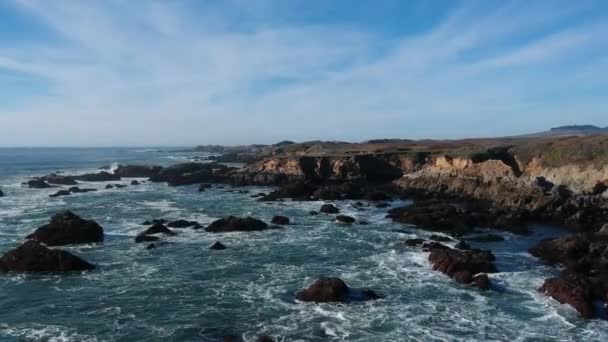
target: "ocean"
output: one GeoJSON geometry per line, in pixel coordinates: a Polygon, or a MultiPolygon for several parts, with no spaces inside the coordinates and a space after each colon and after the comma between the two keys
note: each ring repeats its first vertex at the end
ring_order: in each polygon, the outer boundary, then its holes
{"type": "MultiPolygon", "coordinates": [[[[371,224],[347,226],[335,223],[328,215],[310,216],[309,211],[318,209],[324,202],[259,202],[250,195],[271,190],[263,187],[244,187],[250,193],[238,193],[227,187],[198,192],[198,186],[170,187],[164,184],[146,182],[138,186],[130,186],[131,178],[115,182],[129,185],[120,189],[104,189],[106,182],[84,183],[79,187],[95,188],[99,191],[54,198],[48,196],[59,189],[30,189],[20,184],[32,177],[60,171],[70,175],[98,171],[100,167],[122,164],[143,164],[166,165],[186,161],[194,154],[167,148],[20,148],[0,150],[0,187],[6,195],[0,198],[0,253],[19,245],[27,234],[45,223],[59,210],[69,209],[84,218],[95,220],[105,229],[104,244],[61,247],[99,266],[94,271],[63,275],[52,274],[0,275],[0,341],[215,341],[226,335],[242,335],[245,341],[255,341],[258,335],[268,335],[280,341],[608,341],[608,322],[600,320],[582,320],[570,306],[562,305],[536,291],[547,277],[557,274],[556,268],[543,265],[526,251],[540,239],[564,233],[557,227],[535,226],[532,236],[518,236],[503,232],[503,242],[470,243],[475,247],[492,249],[499,272],[491,275],[493,290],[483,292],[457,283],[440,273],[432,271],[425,252],[400,244],[405,238],[428,237],[433,233],[394,223],[385,218],[386,210],[370,206],[360,210],[350,201],[335,202],[342,212],[371,224]],[[193,229],[175,229],[179,236],[163,238],[154,250],[133,242],[134,237],[146,228],[141,222],[157,218],[195,220],[204,225],[227,215],[252,216],[269,222],[274,215],[288,216],[294,223],[282,229],[257,232],[215,234],[193,229]],[[308,286],[319,276],[337,276],[353,287],[367,287],[384,296],[381,300],[347,304],[317,304],[296,302],[293,293],[308,286]],[[229,248],[218,252],[207,248],[218,240],[229,248]]],[[[391,206],[405,205],[408,201],[394,201],[391,206]]]]}

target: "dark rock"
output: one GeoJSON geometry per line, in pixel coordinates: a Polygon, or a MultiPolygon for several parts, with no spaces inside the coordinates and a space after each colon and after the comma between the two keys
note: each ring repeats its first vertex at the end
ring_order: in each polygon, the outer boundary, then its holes
{"type": "Polygon", "coordinates": [[[121,178],[119,175],[113,174],[103,171],[99,172],[90,174],[86,174],[75,176],[74,175],[74,179],[82,181],[92,182],[96,182],[113,181],[120,180],[121,178]]]}
{"type": "Polygon", "coordinates": [[[129,178],[148,178],[156,176],[164,168],[160,166],[136,165],[119,165],[114,172],[114,174],[120,177],[129,178]]]}
{"type": "Polygon", "coordinates": [[[309,211],[309,215],[314,216],[319,215],[319,212],[312,210],[314,211],[309,211]]]}
{"type": "Polygon", "coordinates": [[[135,186],[140,185],[139,181],[136,180],[132,180],[130,184],[133,186],[135,186]]]}
{"type": "Polygon", "coordinates": [[[153,243],[149,244],[146,246],[147,251],[148,250],[150,250],[156,248],[156,245],[153,243]]]}
{"type": "Polygon", "coordinates": [[[261,335],[263,336],[259,336],[256,341],[259,342],[274,342],[274,339],[272,337],[265,335],[261,335]]]}
{"type": "Polygon", "coordinates": [[[473,282],[474,286],[482,290],[488,290],[490,287],[490,282],[489,277],[485,274],[479,274],[474,277],[473,278],[473,282]]]}
{"type": "Polygon", "coordinates": [[[494,234],[487,234],[483,235],[480,235],[466,238],[468,239],[468,240],[476,242],[497,242],[504,241],[504,237],[494,234]]]}
{"type": "Polygon", "coordinates": [[[452,241],[452,238],[445,236],[433,234],[429,238],[434,241],[441,242],[445,242],[452,241]]]}
{"type": "Polygon", "coordinates": [[[358,224],[363,225],[367,225],[371,224],[367,221],[362,220],[358,222],[358,224]]]}
{"type": "Polygon", "coordinates": [[[199,225],[199,223],[195,221],[189,221],[181,219],[179,220],[178,220],[167,223],[167,226],[173,228],[182,228],[193,227],[199,225]]]}
{"type": "Polygon", "coordinates": [[[390,199],[390,198],[386,193],[382,192],[372,192],[365,195],[365,199],[371,201],[386,201],[390,199]]]}
{"type": "Polygon", "coordinates": [[[319,211],[322,213],[331,214],[339,213],[340,210],[337,207],[332,204],[323,204],[320,209],[319,211]]]}
{"type": "Polygon", "coordinates": [[[215,221],[204,229],[208,232],[222,232],[245,231],[254,231],[265,230],[269,228],[267,224],[260,220],[251,217],[241,218],[233,216],[229,216],[215,221]]]}
{"type": "Polygon", "coordinates": [[[381,298],[377,294],[370,290],[354,291],[350,288],[339,278],[320,278],[313,283],[310,287],[297,293],[296,298],[301,301],[306,302],[314,302],[318,303],[325,302],[349,302],[355,300],[365,301],[381,298]]]}
{"type": "Polygon", "coordinates": [[[103,228],[92,220],[85,220],[70,211],[63,211],[53,216],[50,223],[40,227],[33,233],[27,236],[27,239],[38,241],[50,246],[55,246],[73,244],[94,243],[103,242],[104,238],[103,228]]]}
{"type": "Polygon", "coordinates": [[[110,189],[114,188],[114,185],[110,184],[107,184],[105,187],[105,189],[110,189]]]}
{"type": "Polygon", "coordinates": [[[355,222],[356,220],[353,218],[349,216],[343,215],[338,215],[337,217],[336,215],[336,220],[338,223],[351,224],[355,222]]]}
{"type": "Polygon", "coordinates": [[[227,248],[227,247],[220,242],[218,241],[219,242],[215,242],[211,247],[210,245],[209,249],[216,250],[223,250],[227,248]]]}
{"type": "Polygon", "coordinates": [[[143,222],[142,225],[153,225],[160,224],[162,225],[167,223],[168,222],[166,219],[162,218],[158,219],[154,219],[146,221],[143,222]]]}
{"type": "Polygon", "coordinates": [[[480,273],[493,273],[497,271],[493,262],[494,258],[490,252],[484,251],[464,251],[453,249],[449,248],[430,248],[429,260],[433,266],[433,270],[439,271],[453,278],[460,283],[467,284],[474,281],[473,276],[480,273]]]}
{"type": "Polygon", "coordinates": [[[114,187],[118,189],[120,188],[124,188],[128,186],[124,184],[114,184],[114,187]]]}
{"type": "Polygon", "coordinates": [[[161,239],[157,236],[151,235],[145,235],[139,234],[141,235],[137,235],[134,240],[137,243],[146,242],[157,241],[161,239]]]}
{"type": "Polygon", "coordinates": [[[553,298],[563,304],[568,304],[578,311],[581,316],[585,318],[591,318],[595,317],[593,304],[594,298],[591,284],[588,278],[575,272],[570,272],[569,270],[565,270],[557,277],[547,279],[539,290],[541,292],[553,298]]]}
{"type": "Polygon", "coordinates": [[[43,189],[47,188],[51,188],[54,186],[52,186],[42,179],[32,179],[27,182],[28,187],[30,188],[43,189]]]}
{"type": "Polygon", "coordinates": [[[438,242],[430,241],[432,242],[427,242],[423,243],[422,247],[424,251],[429,251],[435,249],[449,249],[451,248],[438,242]]]}
{"type": "Polygon", "coordinates": [[[91,188],[82,188],[82,189],[78,187],[70,187],[68,190],[69,192],[74,193],[80,193],[93,192],[97,191],[97,189],[91,188]]]}
{"type": "Polygon", "coordinates": [[[216,179],[214,175],[217,169],[220,171],[228,169],[225,165],[214,163],[197,163],[193,162],[191,163],[186,163],[176,164],[163,169],[157,175],[150,177],[150,181],[155,182],[165,182],[172,186],[190,185],[193,184],[211,182],[216,179]]]}
{"type": "Polygon", "coordinates": [[[4,273],[11,272],[23,273],[28,272],[62,272],[94,270],[95,266],[66,251],[50,249],[35,241],[30,240],[18,247],[5,253],[0,259],[0,272],[4,273]]]}
{"type": "Polygon", "coordinates": [[[380,203],[375,206],[377,208],[386,208],[392,206],[388,203],[384,202],[385,203],[380,203]]]}
{"type": "Polygon", "coordinates": [[[50,194],[49,197],[55,197],[71,195],[71,192],[66,190],[60,190],[53,194],[50,194]]]}
{"type": "Polygon", "coordinates": [[[269,201],[275,201],[281,199],[290,198],[296,200],[308,200],[312,199],[317,187],[309,182],[297,181],[283,184],[276,190],[263,197],[260,198],[260,200],[269,201]]]}
{"type": "Polygon", "coordinates": [[[462,250],[468,250],[470,249],[470,245],[463,240],[460,240],[455,246],[455,248],[462,250]]]}
{"type": "Polygon", "coordinates": [[[207,189],[211,188],[211,184],[205,183],[202,184],[201,183],[198,189],[199,192],[203,192],[207,189]]]}
{"type": "Polygon", "coordinates": [[[560,263],[564,264],[576,262],[579,259],[587,255],[590,242],[588,236],[579,234],[575,235],[565,236],[552,239],[544,239],[535,246],[529,249],[530,254],[540,258],[546,262],[551,263],[560,263]]]}
{"type": "Polygon", "coordinates": [[[154,225],[150,227],[138,235],[144,235],[163,234],[169,236],[176,236],[177,234],[162,224],[154,224],[154,225]]]}
{"type": "Polygon", "coordinates": [[[274,216],[271,221],[272,224],[281,225],[288,225],[290,224],[290,220],[288,217],[277,215],[278,216],[274,216]]]}
{"type": "Polygon", "coordinates": [[[0,191],[0,197],[3,197],[4,195],[4,194],[1,188],[0,191]]]}
{"type": "Polygon", "coordinates": [[[404,244],[407,246],[412,246],[410,247],[418,246],[422,244],[423,244],[424,240],[420,238],[416,238],[412,239],[408,239],[404,241],[404,244]]]}

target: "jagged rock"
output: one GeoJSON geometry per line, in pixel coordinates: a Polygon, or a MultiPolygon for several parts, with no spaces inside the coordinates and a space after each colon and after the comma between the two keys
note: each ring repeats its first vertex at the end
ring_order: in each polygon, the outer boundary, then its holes
{"type": "Polygon", "coordinates": [[[351,224],[355,222],[356,220],[353,218],[349,216],[343,215],[338,215],[337,217],[336,215],[336,220],[338,223],[351,224]]]}
{"type": "Polygon", "coordinates": [[[181,219],[179,220],[178,220],[167,223],[167,226],[173,228],[183,228],[199,226],[199,223],[195,221],[189,221],[181,219]]]}
{"type": "Polygon", "coordinates": [[[153,225],[160,224],[162,225],[167,223],[168,222],[166,219],[162,218],[158,219],[153,219],[150,221],[145,221],[141,224],[144,225],[153,225]]]}
{"type": "Polygon", "coordinates": [[[50,249],[35,241],[30,240],[18,247],[5,253],[0,259],[0,272],[4,273],[11,272],[21,273],[32,272],[64,272],[94,270],[95,266],[66,251],[50,249]]]}
{"type": "Polygon", "coordinates": [[[233,216],[229,216],[215,221],[204,229],[208,232],[223,232],[246,231],[254,231],[265,230],[269,228],[267,224],[260,220],[251,217],[241,218],[233,216]]]}
{"type": "Polygon", "coordinates": [[[588,254],[590,241],[587,235],[576,234],[578,235],[573,235],[550,239],[544,239],[535,246],[529,249],[529,253],[544,260],[549,263],[560,263],[564,264],[573,263],[588,254]]]}
{"type": "Polygon", "coordinates": [[[340,210],[337,207],[332,204],[323,204],[320,209],[319,211],[322,213],[331,214],[339,213],[340,210]]]}
{"type": "Polygon", "coordinates": [[[72,244],[94,243],[103,242],[104,238],[103,228],[93,220],[85,220],[70,211],[62,211],[52,217],[50,223],[42,226],[37,229],[31,234],[27,236],[27,239],[38,241],[50,246],[56,246],[72,244]]]}
{"type": "Polygon", "coordinates": [[[592,286],[588,278],[575,272],[570,272],[569,270],[565,270],[557,277],[547,279],[538,291],[550,296],[562,304],[568,304],[578,311],[581,316],[585,318],[591,318],[595,317],[593,305],[594,298],[593,293],[592,286]]]}
{"type": "Polygon", "coordinates": [[[55,193],[49,195],[49,197],[55,198],[53,197],[55,197],[71,195],[71,192],[67,190],[60,190],[55,193]]]}
{"type": "Polygon", "coordinates": [[[109,173],[110,172],[100,171],[102,172],[86,174],[75,176],[74,175],[74,179],[82,181],[92,182],[96,182],[113,181],[119,180],[122,178],[118,175],[109,173]]]}
{"type": "MultiPolygon", "coordinates": [[[[473,276],[480,273],[493,273],[497,271],[493,262],[494,257],[489,251],[464,251],[448,248],[430,248],[429,260],[433,266],[433,270],[439,271],[453,278],[460,283],[467,284],[474,281],[473,276]]],[[[475,280],[480,282],[480,286],[483,285],[483,279],[475,280]]]]}
{"type": "Polygon", "coordinates": [[[290,224],[290,220],[288,217],[277,215],[278,216],[274,216],[271,221],[272,224],[281,225],[288,225],[290,224]]]}
{"type": "Polygon", "coordinates": [[[159,166],[137,165],[120,165],[114,170],[114,174],[120,177],[129,178],[148,178],[156,176],[164,167],[159,166]]]}
{"type": "Polygon", "coordinates": [[[490,282],[489,277],[485,274],[480,274],[474,277],[473,278],[473,285],[478,288],[482,290],[486,290],[490,289],[490,282]]]}
{"type": "Polygon", "coordinates": [[[162,224],[154,224],[154,225],[150,227],[141,233],[139,234],[141,235],[145,235],[162,234],[170,236],[176,236],[177,234],[162,224]]]}
{"type": "Polygon", "coordinates": [[[267,195],[260,198],[260,200],[265,201],[273,201],[286,198],[290,198],[296,200],[309,200],[313,198],[313,195],[317,189],[316,186],[308,182],[298,181],[300,182],[287,183],[282,185],[276,190],[272,192],[267,195]]]}
{"type": "Polygon", "coordinates": [[[27,182],[28,187],[30,188],[43,189],[48,188],[52,188],[53,186],[49,184],[45,181],[42,179],[32,179],[27,182]]]}
{"type": "Polygon", "coordinates": [[[226,246],[221,243],[221,242],[218,241],[213,244],[213,245],[209,247],[209,249],[216,250],[223,250],[227,248],[226,246]]]}
{"type": "Polygon", "coordinates": [[[374,300],[380,298],[380,296],[368,289],[358,291],[350,288],[339,278],[320,278],[313,283],[310,287],[297,293],[296,298],[301,301],[306,302],[314,302],[318,303],[325,302],[342,302],[374,300]]]}

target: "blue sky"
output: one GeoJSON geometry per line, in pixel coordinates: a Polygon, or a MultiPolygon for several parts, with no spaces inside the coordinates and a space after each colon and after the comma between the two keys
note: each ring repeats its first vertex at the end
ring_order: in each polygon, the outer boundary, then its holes
{"type": "Polygon", "coordinates": [[[358,141],[373,138],[446,138],[498,136],[540,131],[560,124],[585,123],[608,126],[608,1],[421,1],[233,0],[219,1],[91,0],[4,0],[0,4],[0,146],[55,146],[168,145],[270,143],[285,139],[300,141],[317,139],[358,141]]]}

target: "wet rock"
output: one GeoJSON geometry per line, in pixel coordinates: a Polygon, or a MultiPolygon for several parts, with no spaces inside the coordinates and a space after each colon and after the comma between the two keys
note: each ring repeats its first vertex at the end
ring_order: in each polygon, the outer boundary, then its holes
{"type": "Polygon", "coordinates": [[[574,263],[579,259],[587,255],[591,241],[589,240],[589,236],[580,234],[548,239],[544,239],[535,246],[529,249],[529,253],[536,257],[540,258],[546,262],[551,264],[556,263],[566,264],[570,263],[574,263]]]}
{"type": "Polygon", "coordinates": [[[0,197],[1,197],[5,196],[1,188],[0,190],[0,197]]]}
{"type": "Polygon", "coordinates": [[[432,241],[431,242],[427,242],[423,243],[422,247],[424,251],[429,251],[435,249],[449,249],[451,248],[438,242],[432,241]]]}
{"type": "Polygon", "coordinates": [[[500,242],[506,240],[502,236],[495,234],[483,234],[485,235],[480,235],[466,238],[470,241],[479,242],[500,242]]]}
{"type": "Polygon", "coordinates": [[[213,244],[213,245],[209,247],[209,249],[214,250],[223,250],[227,248],[226,246],[221,243],[221,242],[218,241],[213,244]]]}
{"type": "MultiPolygon", "coordinates": [[[[137,243],[146,242],[157,241],[161,239],[157,236],[151,235],[137,235],[134,240],[137,243]]],[[[156,246],[154,244],[150,244],[155,246],[151,248],[153,248],[156,246]]],[[[150,246],[149,244],[148,248],[150,246]]]]}
{"type": "Polygon", "coordinates": [[[481,273],[493,273],[497,271],[494,262],[494,257],[489,251],[464,251],[448,248],[430,248],[429,261],[433,266],[433,270],[439,271],[449,276],[459,283],[468,284],[474,281],[474,275],[481,273]]]}
{"type": "Polygon", "coordinates": [[[201,184],[200,183],[198,190],[199,192],[203,192],[207,189],[211,188],[212,187],[211,184],[205,183],[201,184]]]}
{"type": "Polygon", "coordinates": [[[263,336],[259,336],[256,341],[259,342],[274,342],[274,339],[272,337],[265,335],[261,335],[263,336]]]}
{"type": "Polygon", "coordinates": [[[172,186],[179,186],[211,182],[216,179],[213,173],[218,172],[224,171],[229,168],[224,165],[215,163],[199,163],[193,162],[191,163],[186,163],[176,164],[163,169],[157,175],[150,177],[150,181],[155,182],[165,182],[172,186]]]}
{"type": "Polygon", "coordinates": [[[361,220],[357,223],[360,225],[368,225],[371,224],[367,221],[361,220]]]}
{"type": "Polygon", "coordinates": [[[294,200],[311,200],[318,187],[308,182],[297,181],[283,184],[277,190],[273,191],[267,195],[260,198],[260,200],[265,201],[274,201],[287,198],[290,198],[294,200]]]}
{"type": "Polygon", "coordinates": [[[85,220],[70,211],[63,211],[58,213],[51,218],[51,222],[38,228],[31,234],[25,238],[38,241],[50,246],[56,246],[74,244],[96,243],[103,242],[104,238],[103,228],[93,220],[85,220]]]}
{"type": "Polygon", "coordinates": [[[74,187],[70,187],[68,190],[69,192],[74,193],[82,193],[93,192],[97,191],[97,189],[91,188],[84,188],[74,187]]]}
{"type": "Polygon", "coordinates": [[[114,170],[114,174],[120,177],[129,178],[148,178],[156,176],[164,167],[159,166],[137,165],[120,165],[114,170]]]}
{"type": "Polygon", "coordinates": [[[319,214],[319,212],[312,210],[314,211],[309,211],[309,215],[312,216],[320,215],[319,214]]]}
{"type": "Polygon", "coordinates": [[[424,240],[420,238],[415,238],[413,239],[408,239],[404,241],[404,244],[411,247],[418,246],[424,243],[424,240]]]}
{"type": "Polygon", "coordinates": [[[118,189],[120,188],[124,188],[128,186],[124,184],[114,184],[114,187],[118,189]]]}
{"type": "Polygon", "coordinates": [[[478,288],[482,290],[486,290],[490,289],[490,282],[489,278],[487,274],[480,274],[474,277],[473,278],[473,285],[478,288]]]}
{"type": "Polygon", "coordinates": [[[114,188],[114,185],[110,184],[107,184],[105,187],[105,189],[110,189],[114,188]]]}
{"type": "Polygon", "coordinates": [[[32,179],[27,182],[28,187],[31,188],[39,189],[52,188],[53,186],[49,184],[45,181],[42,179],[32,179]]]}
{"type": "Polygon", "coordinates": [[[563,304],[568,304],[578,311],[581,316],[585,318],[593,318],[595,315],[593,305],[594,298],[593,294],[592,285],[587,277],[578,273],[565,270],[557,277],[547,279],[541,287],[539,291],[553,298],[563,304]]]}
{"type": "Polygon", "coordinates": [[[337,207],[332,204],[323,204],[320,209],[319,211],[322,213],[329,214],[335,214],[340,212],[340,211],[337,207]]]}
{"type": "Polygon", "coordinates": [[[153,225],[160,224],[162,225],[167,223],[168,222],[166,219],[162,218],[158,219],[154,219],[146,221],[143,222],[142,225],[153,225]]]}
{"type": "Polygon", "coordinates": [[[55,198],[53,197],[55,197],[71,195],[71,192],[67,190],[60,190],[55,193],[49,195],[49,197],[55,198]]]}
{"type": "Polygon", "coordinates": [[[154,225],[150,227],[138,235],[146,235],[163,234],[169,236],[176,236],[177,234],[162,224],[154,224],[154,225]]]}
{"type": "Polygon", "coordinates": [[[385,203],[380,203],[375,206],[377,208],[386,208],[392,206],[388,203],[384,202],[385,203]]]}
{"type": "Polygon", "coordinates": [[[205,228],[205,231],[210,232],[223,232],[246,231],[256,231],[265,230],[269,228],[267,224],[261,220],[250,217],[242,218],[237,217],[233,216],[229,216],[215,221],[205,228]]]}
{"type": "Polygon", "coordinates": [[[140,185],[140,182],[136,180],[132,180],[130,184],[133,186],[137,186],[140,185]]]}
{"type": "Polygon", "coordinates": [[[301,301],[306,302],[314,302],[318,303],[327,302],[340,302],[344,303],[352,301],[361,301],[372,300],[380,298],[376,293],[368,289],[356,291],[350,288],[339,278],[320,278],[313,283],[310,287],[297,293],[296,298],[301,301]]]}
{"type": "Polygon", "coordinates": [[[288,217],[277,215],[278,216],[274,216],[271,221],[272,224],[281,225],[288,225],[290,224],[290,220],[288,217]]]}
{"type": "Polygon", "coordinates": [[[382,192],[372,192],[365,195],[365,199],[371,201],[377,201],[377,202],[381,201],[385,201],[390,200],[390,198],[386,193],[382,192]]]}
{"type": "Polygon", "coordinates": [[[150,250],[156,248],[156,244],[152,243],[150,245],[149,243],[146,247],[147,250],[150,250]]]}
{"type": "Polygon", "coordinates": [[[5,253],[0,259],[0,272],[4,273],[11,272],[21,273],[32,272],[64,272],[94,270],[95,266],[68,252],[60,250],[50,249],[35,241],[30,240],[18,247],[5,253]]]}
{"type": "Polygon", "coordinates": [[[194,221],[189,221],[181,219],[179,220],[178,220],[167,223],[167,226],[173,228],[183,228],[199,226],[201,225],[198,222],[194,221]]]}
{"type": "Polygon", "coordinates": [[[429,238],[434,241],[441,242],[445,242],[452,241],[452,238],[445,236],[433,234],[429,238]]]}
{"type": "Polygon", "coordinates": [[[74,179],[82,181],[93,182],[97,182],[114,181],[119,180],[122,178],[118,175],[114,174],[104,171],[100,171],[102,172],[86,174],[75,176],[74,175],[74,179]]]}
{"type": "Polygon", "coordinates": [[[336,220],[338,223],[351,224],[355,222],[356,220],[353,218],[349,216],[343,215],[338,215],[337,217],[336,215],[336,220]]]}
{"type": "Polygon", "coordinates": [[[461,250],[468,250],[470,249],[470,245],[466,242],[464,240],[460,240],[454,247],[461,250]]]}

